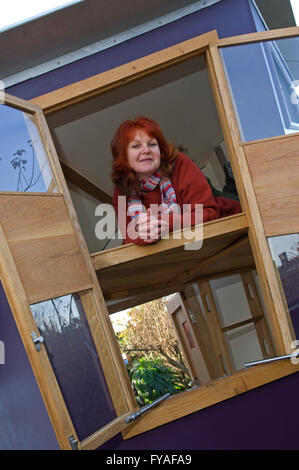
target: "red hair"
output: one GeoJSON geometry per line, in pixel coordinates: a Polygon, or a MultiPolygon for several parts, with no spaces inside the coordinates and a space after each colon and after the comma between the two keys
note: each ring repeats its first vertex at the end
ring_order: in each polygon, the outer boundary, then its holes
{"type": "Polygon", "coordinates": [[[161,155],[161,159],[160,170],[163,176],[170,177],[175,159],[178,153],[174,146],[166,141],[158,124],[152,119],[145,117],[138,117],[133,120],[124,121],[117,130],[111,143],[111,148],[113,157],[112,170],[112,179],[115,185],[117,186],[128,196],[134,192],[140,195],[139,183],[138,178],[134,170],[129,167],[127,156],[127,151],[129,144],[133,139],[136,131],[142,129],[148,136],[157,140],[161,155]]]}

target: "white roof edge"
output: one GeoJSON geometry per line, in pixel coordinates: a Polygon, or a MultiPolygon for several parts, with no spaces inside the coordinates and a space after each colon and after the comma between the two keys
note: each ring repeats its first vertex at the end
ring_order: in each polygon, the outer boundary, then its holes
{"type": "Polygon", "coordinates": [[[180,8],[168,14],[156,18],[156,19],[137,26],[105,39],[94,43],[46,62],[10,76],[2,78],[5,88],[7,88],[22,82],[41,75],[71,63],[121,43],[162,26],[170,23],[190,14],[212,5],[221,1],[222,0],[199,0],[188,6],[180,8]]]}
{"type": "Polygon", "coordinates": [[[83,2],[85,0],[71,0],[61,5],[43,12],[19,21],[2,28],[0,28],[0,34],[7,31],[18,27],[38,19],[56,12],[63,9],[74,5],[77,3],[83,2]]]}

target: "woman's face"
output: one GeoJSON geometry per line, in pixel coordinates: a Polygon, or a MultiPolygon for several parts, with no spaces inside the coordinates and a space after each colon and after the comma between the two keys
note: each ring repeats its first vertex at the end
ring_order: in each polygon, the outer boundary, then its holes
{"type": "Polygon", "coordinates": [[[134,135],[128,146],[127,155],[128,161],[130,168],[134,170],[138,176],[146,179],[156,172],[160,166],[161,158],[160,148],[156,139],[149,136],[148,134],[141,130],[137,130],[134,135]]]}

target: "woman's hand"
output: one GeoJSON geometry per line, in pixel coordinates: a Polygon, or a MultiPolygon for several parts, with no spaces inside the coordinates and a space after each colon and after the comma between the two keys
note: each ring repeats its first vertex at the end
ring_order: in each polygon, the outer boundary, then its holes
{"type": "Polygon", "coordinates": [[[149,208],[146,213],[142,213],[138,218],[138,221],[136,226],[136,230],[138,233],[139,238],[143,239],[147,243],[152,243],[157,241],[167,232],[168,226],[166,221],[156,217],[152,213],[149,208]]]}

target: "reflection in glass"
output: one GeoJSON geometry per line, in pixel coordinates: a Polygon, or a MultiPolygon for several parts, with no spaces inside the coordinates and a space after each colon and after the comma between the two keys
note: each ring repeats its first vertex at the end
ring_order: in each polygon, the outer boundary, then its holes
{"type": "Polygon", "coordinates": [[[281,281],[281,285],[286,299],[292,322],[295,333],[297,339],[299,339],[299,234],[291,234],[289,235],[277,236],[268,238],[268,242],[273,260],[279,274],[279,278],[281,281]]]}
{"type": "Polygon", "coordinates": [[[55,183],[46,152],[43,145],[39,132],[31,115],[15,108],[1,104],[0,107],[0,140],[1,144],[0,151],[0,191],[35,192],[57,192],[57,188],[55,183]]]}
{"type": "Polygon", "coordinates": [[[31,305],[31,309],[40,332],[44,339],[44,343],[47,353],[73,423],[80,441],[92,434],[115,418],[113,406],[106,384],[102,370],[89,328],[82,303],[79,294],[72,294],[31,305]]]}
{"type": "Polygon", "coordinates": [[[246,141],[256,140],[290,133],[299,131],[299,38],[295,37],[279,40],[225,47],[221,49],[221,53],[229,85],[242,139],[246,141]]]}

